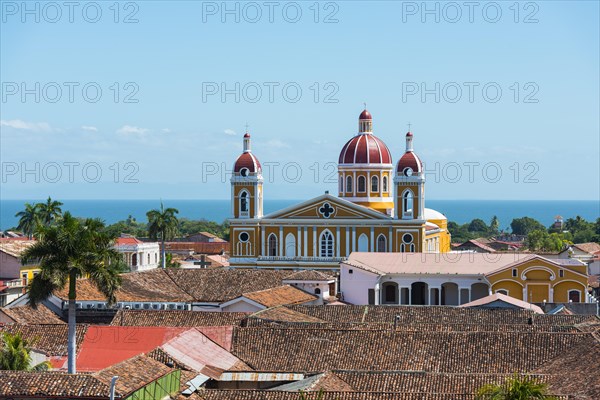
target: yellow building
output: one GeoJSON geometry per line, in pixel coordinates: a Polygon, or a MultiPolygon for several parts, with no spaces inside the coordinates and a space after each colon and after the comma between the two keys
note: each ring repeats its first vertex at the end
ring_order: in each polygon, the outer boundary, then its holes
{"type": "Polygon", "coordinates": [[[447,229],[447,219],[443,214],[425,207],[425,178],[422,162],[413,149],[413,133],[406,133],[406,150],[394,168],[390,151],[383,141],[373,134],[373,121],[370,113],[365,109],[359,116],[358,132],[343,147],[339,155],[338,168],[339,183],[337,196],[326,193],[320,196],[267,215],[263,214],[263,181],[261,164],[251,149],[251,139],[248,133],[244,136],[244,150],[235,163],[231,181],[232,211],[233,217],[230,221],[231,267],[295,268],[335,268],[354,251],[381,252],[450,252],[450,235],[447,229]]]}

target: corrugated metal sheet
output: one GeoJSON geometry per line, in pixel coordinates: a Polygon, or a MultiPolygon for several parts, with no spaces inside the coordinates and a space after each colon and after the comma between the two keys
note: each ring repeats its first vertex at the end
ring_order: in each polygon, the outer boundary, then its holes
{"type": "Polygon", "coordinates": [[[280,381],[295,381],[304,379],[306,375],[299,373],[268,372],[225,372],[217,379],[220,381],[253,381],[257,382],[280,381]]]}

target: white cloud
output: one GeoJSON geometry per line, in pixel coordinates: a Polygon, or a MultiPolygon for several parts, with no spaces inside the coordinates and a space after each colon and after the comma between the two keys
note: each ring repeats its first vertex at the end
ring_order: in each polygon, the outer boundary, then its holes
{"type": "Polygon", "coordinates": [[[9,127],[15,129],[26,130],[36,132],[50,132],[53,130],[48,123],[44,122],[35,123],[29,122],[24,121],[16,119],[17,120],[0,120],[0,126],[9,127]]]}
{"type": "Polygon", "coordinates": [[[171,133],[172,131],[172,130],[168,128],[164,128],[160,130],[164,133],[171,133]]]}
{"type": "Polygon", "coordinates": [[[94,126],[87,126],[83,125],[85,126],[81,126],[81,129],[87,131],[93,132],[97,132],[98,130],[98,128],[94,126]]]}
{"type": "Polygon", "coordinates": [[[149,130],[145,128],[141,128],[136,126],[124,125],[116,131],[118,134],[125,135],[135,135],[142,136],[149,130]]]}
{"type": "Polygon", "coordinates": [[[273,139],[266,142],[267,147],[273,148],[276,149],[288,148],[291,147],[287,144],[278,139],[273,139]]]}
{"type": "Polygon", "coordinates": [[[230,129],[225,129],[224,132],[224,134],[231,136],[235,136],[236,134],[236,132],[234,130],[230,129]]]}

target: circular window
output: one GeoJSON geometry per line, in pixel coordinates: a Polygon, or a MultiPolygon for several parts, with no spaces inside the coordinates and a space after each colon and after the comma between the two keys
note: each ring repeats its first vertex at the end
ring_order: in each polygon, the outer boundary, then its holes
{"type": "Polygon", "coordinates": [[[412,168],[408,167],[406,167],[403,171],[404,175],[407,176],[412,176],[413,172],[412,168]]]}
{"type": "Polygon", "coordinates": [[[407,233],[402,236],[402,241],[407,244],[410,243],[412,243],[413,239],[413,236],[410,234],[407,233]]]}
{"type": "Polygon", "coordinates": [[[242,168],[240,171],[241,176],[245,177],[249,175],[249,169],[247,168],[242,168]]]}
{"type": "Polygon", "coordinates": [[[242,242],[247,242],[249,239],[249,234],[246,232],[241,232],[239,236],[239,240],[242,242]]]}

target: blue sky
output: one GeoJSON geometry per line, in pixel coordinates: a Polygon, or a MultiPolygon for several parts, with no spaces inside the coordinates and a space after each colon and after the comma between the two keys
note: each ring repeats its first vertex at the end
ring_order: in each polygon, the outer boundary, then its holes
{"type": "Polygon", "coordinates": [[[272,2],[272,22],[267,3],[228,2],[229,14],[223,12],[223,2],[163,1],[119,2],[117,16],[114,2],[76,2],[70,19],[68,7],[28,1],[29,15],[19,2],[1,1],[1,123],[2,199],[42,198],[49,195],[59,199],[139,198],[221,199],[230,195],[227,173],[241,150],[244,126],[249,123],[254,152],[263,164],[272,163],[265,173],[265,197],[298,199],[336,190],[334,169],[341,148],[355,133],[363,101],[374,116],[374,133],[386,142],[396,162],[404,150],[404,137],[409,121],[415,135],[414,148],[428,166],[426,196],[437,199],[598,199],[600,189],[599,96],[599,7],[596,1],[544,2],[474,2],[471,10],[462,3],[429,2],[425,11],[422,2],[272,2]],[[222,87],[230,91],[222,98],[222,87]]]}

